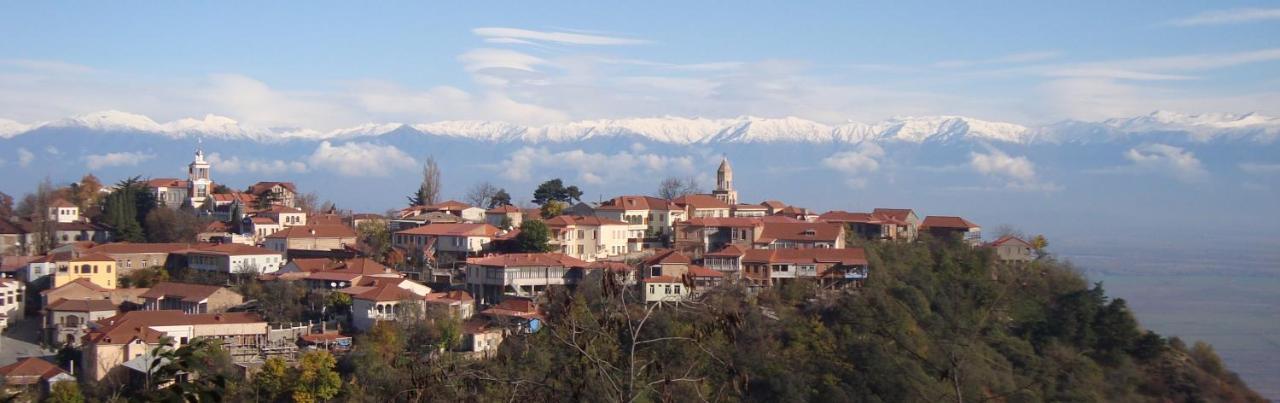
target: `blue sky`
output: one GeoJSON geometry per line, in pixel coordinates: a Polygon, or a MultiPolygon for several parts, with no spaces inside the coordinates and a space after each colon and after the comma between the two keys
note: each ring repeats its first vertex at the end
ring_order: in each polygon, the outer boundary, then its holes
{"type": "Polygon", "coordinates": [[[344,3],[66,3],[34,2],[0,5],[0,62],[0,117],[28,123],[108,109],[140,113],[161,121],[214,113],[256,126],[300,126],[329,129],[373,121],[420,122],[461,119],[488,119],[530,124],[586,119],[668,115],[720,117],[792,115],[832,123],[849,120],[872,121],[893,116],[955,114],[1027,124],[1136,115],[1160,108],[1188,112],[1280,112],[1280,8],[1274,3],[1200,2],[926,3],[892,4],[724,2],[647,2],[632,4],[496,2],[479,5],[399,3],[356,5],[344,3]]]}

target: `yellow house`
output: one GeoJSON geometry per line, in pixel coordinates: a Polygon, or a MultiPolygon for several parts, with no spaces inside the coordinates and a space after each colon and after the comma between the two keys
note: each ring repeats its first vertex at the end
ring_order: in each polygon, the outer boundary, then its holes
{"type": "Polygon", "coordinates": [[[83,255],[70,261],[69,265],[59,267],[53,278],[53,287],[56,288],[81,278],[87,279],[97,285],[109,289],[115,289],[117,283],[116,260],[110,256],[95,253],[83,255]]]}

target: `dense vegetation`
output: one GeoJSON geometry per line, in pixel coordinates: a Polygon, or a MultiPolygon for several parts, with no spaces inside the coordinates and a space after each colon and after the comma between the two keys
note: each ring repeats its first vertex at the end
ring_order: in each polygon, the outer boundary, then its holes
{"type": "MultiPolygon", "coordinates": [[[[995,264],[989,251],[954,243],[932,241],[913,244],[879,243],[866,245],[874,272],[862,289],[830,292],[802,281],[752,297],[742,288],[727,287],[709,292],[702,301],[657,307],[638,304],[627,290],[602,277],[574,290],[555,290],[547,297],[547,326],[535,334],[510,336],[493,359],[477,360],[446,352],[460,342],[460,324],[455,320],[414,319],[381,326],[356,338],[355,350],[336,361],[311,356],[305,369],[286,370],[274,361],[267,376],[244,382],[219,369],[216,383],[203,383],[225,398],[248,401],[283,401],[306,396],[337,401],[855,401],[878,402],[1169,401],[1263,401],[1224,366],[1208,344],[1191,345],[1141,330],[1123,300],[1106,298],[1101,284],[1089,284],[1068,265],[1048,257],[1019,268],[995,264]],[[341,387],[333,388],[330,370],[341,375],[341,387]]],[[[287,301],[307,298],[274,290],[287,301]]],[[[272,312],[284,318],[298,312],[272,312]]]]}

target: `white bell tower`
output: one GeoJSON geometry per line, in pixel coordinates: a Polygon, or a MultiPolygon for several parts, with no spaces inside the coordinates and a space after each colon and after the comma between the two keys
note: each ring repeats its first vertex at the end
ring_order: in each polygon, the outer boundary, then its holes
{"type": "Polygon", "coordinates": [[[212,182],[210,179],[210,164],[205,160],[202,148],[198,146],[195,153],[195,158],[189,165],[189,175],[188,179],[189,185],[188,193],[189,197],[189,203],[194,207],[199,207],[203,205],[211,193],[212,187],[212,182]]]}

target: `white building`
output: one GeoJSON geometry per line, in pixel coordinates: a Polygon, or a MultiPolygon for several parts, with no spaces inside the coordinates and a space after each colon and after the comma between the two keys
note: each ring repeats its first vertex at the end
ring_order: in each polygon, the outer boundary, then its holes
{"type": "Polygon", "coordinates": [[[0,322],[3,322],[0,328],[4,328],[15,321],[23,319],[24,315],[25,299],[25,287],[24,283],[15,279],[0,278],[0,322]]]}
{"type": "Polygon", "coordinates": [[[552,244],[560,247],[560,253],[590,262],[615,256],[620,256],[628,253],[629,225],[624,222],[608,218],[591,216],[587,217],[561,215],[545,221],[552,232],[552,244]]]}
{"type": "Polygon", "coordinates": [[[367,331],[380,321],[395,321],[408,315],[425,315],[426,311],[425,299],[432,291],[430,287],[402,278],[370,278],[368,282],[338,290],[352,296],[352,325],[358,329],[367,331]]]}
{"type": "Polygon", "coordinates": [[[52,202],[48,209],[48,219],[60,223],[71,223],[80,221],[80,215],[79,208],[75,205],[63,199],[57,199],[52,202]]]}
{"type": "Polygon", "coordinates": [[[490,248],[493,239],[500,231],[497,227],[487,224],[460,223],[456,224],[439,223],[426,225],[397,232],[392,237],[393,245],[408,250],[421,250],[434,255],[440,253],[449,253],[461,256],[472,256],[490,248]]]}
{"type": "Polygon", "coordinates": [[[191,206],[202,206],[212,193],[213,184],[210,178],[210,164],[204,159],[204,155],[202,149],[196,149],[194,161],[189,164],[188,180],[190,188],[188,192],[189,197],[188,201],[191,206]]]}
{"type": "Polygon", "coordinates": [[[685,219],[684,210],[668,200],[646,196],[620,196],[605,202],[594,209],[596,216],[602,217],[627,223],[627,231],[629,250],[633,252],[658,246],[663,243],[661,239],[670,237],[674,223],[685,219]]]}
{"type": "Polygon", "coordinates": [[[195,269],[228,273],[271,273],[279,270],[284,264],[284,258],[282,253],[259,247],[237,244],[222,244],[213,246],[197,248],[187,252],[188,266],[195,269]]]}
{"type": "Polygon", "coordinates": [[[539,295],[549,286],[577,284],[584,276],[589,263],[563,254],[555,253],[518,253],[468,259],[466,269],[466,282],[468,289],[480,304],[491,304],[499,302],[506,296],[516,296],[527,297],[539,295]]]}

